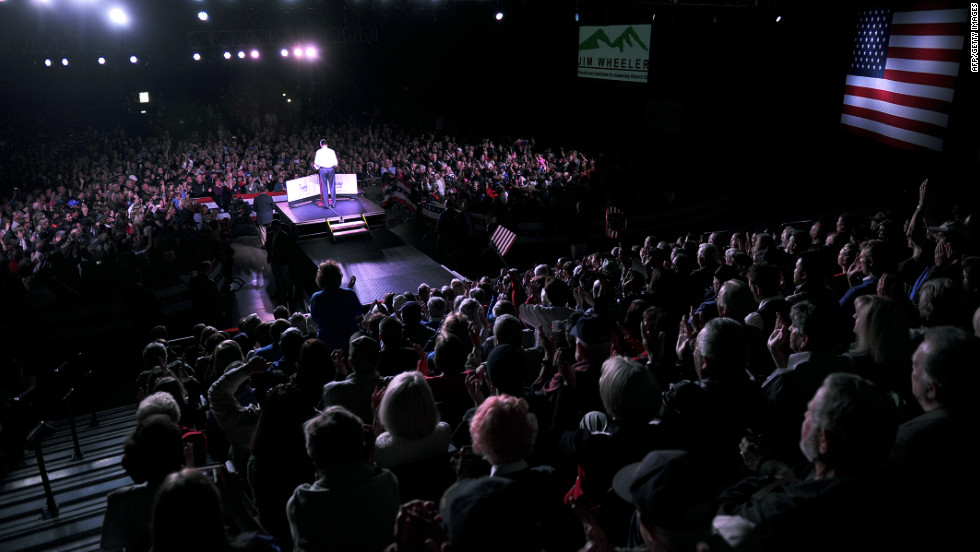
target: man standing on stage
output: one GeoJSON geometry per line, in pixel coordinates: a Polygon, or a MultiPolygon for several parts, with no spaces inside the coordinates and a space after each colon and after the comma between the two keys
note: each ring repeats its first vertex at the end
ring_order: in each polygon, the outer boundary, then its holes
{"type": "Polygon", "coordinates": [[[314,167],[318,169],[322,201],[327,204],[326,207],[332,208],[336,202],[336,192],[335,171],[339,163],[335,151],[328,147],[327,139],[321,139],[320,144],[321,148],[316,152],[314,160],[314,167]]]}

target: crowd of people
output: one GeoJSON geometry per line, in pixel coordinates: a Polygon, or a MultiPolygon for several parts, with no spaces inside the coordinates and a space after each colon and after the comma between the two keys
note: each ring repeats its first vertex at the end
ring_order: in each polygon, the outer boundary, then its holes
{"type": "Polygon", "coordinates": [[[349,121],[328,127],[311,126],[285,129],[271,123],[233,131],[220,127],[214,132],[172,138],[167,132],[129,137],[121,130],[102,132],[91,130],[67,140],[1,140],[5,160],[0,177],[0,262],[4,267],[4,294],[31,307],[52,309],[106,300],[123,284],[153,286],[176,274],[191,274],[205,261],[216,265],[230,256],[229,238],[254,231],[248,204],[233,199],[239,194],[284,190],[286,181],[308,175],[320,139],[327,136],[339,154],[339,173],[357,174],[360,183],[400,182],[417,202],[429,197],[467,202],[470,209],[524,215],[532,207],[536,216],[548,213],[548,190],[574,191],[574,202],[596,166],[577,152],[533,151],[533,144],[524,139],[505,144],[397,130],[386,125],[349,121]],[[218,210],[193,200],[200,197],[212,197],[218,210]]]}
{"type": "MultiPolygon", "coordinates": [[[[140,424],[125,452],[136,485],[110,495],[102,547],[142,550],[179,528],[162,525],[175,484],[196,476],[182,468],[229,461],[233,471],[222,479],[226,510],[248,499],[257,507],[258,534],[219,537],[220,547],[308,550],[545,550],[800,550],[937,549],[963,542],[970,511],[957,497],[977,489],[968,453],[980,329],[975,223],[969,209],[948,209],[925,181],[915,209],[901,219],[853,215],[755,233],[715,232],[630,243],[576,257],[570,255],[476,279],[361,298],[334,261],[321,263],[309,313],[277,308],[274,321],[245,316],[232,332],[201,324],[181,351],[159,329],[144,351],[144,367],[137,380],[140,424]]],[[[199,476],[193,484],[211,489],[199,476]]]]}

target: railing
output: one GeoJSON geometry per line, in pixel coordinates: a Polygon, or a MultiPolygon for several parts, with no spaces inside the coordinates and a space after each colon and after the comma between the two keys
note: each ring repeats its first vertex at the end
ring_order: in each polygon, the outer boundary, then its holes
{"type": "Polygon", "coordinates": [[[42,518],[47,519],[58,516],[59,511],[45,466],[41,444],[44,432],[54,430],[53,426],[40,421],[29,434],[27,438],[27,447],[34,450],[43,487],[46,500],[46,505],[42,510],[42,518]]]}

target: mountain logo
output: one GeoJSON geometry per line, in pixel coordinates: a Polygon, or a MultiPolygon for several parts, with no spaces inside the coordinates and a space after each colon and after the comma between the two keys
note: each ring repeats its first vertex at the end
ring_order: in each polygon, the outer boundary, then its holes
{"type": "Polygon", "coordinates": [[[598,49],[604,45],[607,47],[617,49],[622,53],[625,47],[633,48],[638,47],[648,52],[648,47],[640,38],[632,26],[628,26],[618,37],[611,41],[602,28],[600,28],[590,36],[580,43],[579,48],[580,51],[598,49]]]}

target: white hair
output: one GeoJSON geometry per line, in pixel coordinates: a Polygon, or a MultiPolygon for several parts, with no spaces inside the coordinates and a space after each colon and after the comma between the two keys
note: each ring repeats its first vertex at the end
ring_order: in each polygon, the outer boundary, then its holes
{"type": "Polygon", "coordinates": [[[178,423],[180,416],[180,409],[178,403],[171,394],[161,391],[152,394],[144,398],[139,404],[136,415],[137,423],[140,424],[149,417],[153,415],[160,414],[165,415],[175,423],[178,423]]]}

